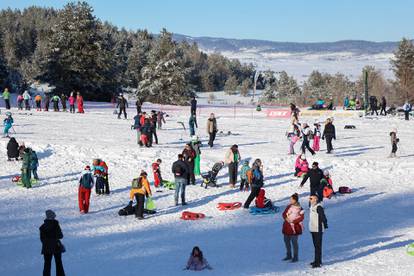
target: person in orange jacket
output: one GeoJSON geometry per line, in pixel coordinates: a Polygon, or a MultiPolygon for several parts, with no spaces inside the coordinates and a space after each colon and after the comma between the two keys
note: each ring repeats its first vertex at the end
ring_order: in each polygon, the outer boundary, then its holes
{"type": "Polygon", "coordinates": [[[140,177],[133,179],[131,188],[130,193],[130,199],[131,201],[135,198],[137,202],[136,211],[136,212],[135,216],[140,220],[144,219],[144,210],[145,196],[152,196],[152,191],[151,193],[150,185],[147,178],[147,174],[145,171],[141,171],[140,177]]]}
{"type": "Polygon", "coordinates": [[[80,93],[81,92],[77,92],[77,96],[76,98],[78,110],[78,113],[84,113],[84,107],[83,109],[84,103],[83,98],[80,93]]]}
{"type": "Polygon", "coordinates": [[[42,98],[39,94],[35,96],[36,109],[37,111],[41,111],[41,104],[42,98]]]}

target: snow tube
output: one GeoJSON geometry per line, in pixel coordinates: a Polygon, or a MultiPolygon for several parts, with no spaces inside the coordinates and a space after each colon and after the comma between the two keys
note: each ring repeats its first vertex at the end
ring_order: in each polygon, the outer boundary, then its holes
{"type": "Polygon", "coordinates": [[[231,203],[219,203],[217,204],[217,208],[222,211],[229,210],[234,210],[239,208],[243,205],[242,204],[241,202],[233,202],[231,203]]]}
{"type": "Polygon", "coordinates": [[[21,177],[19,176],[14,176],[11,181],[15,183],[20,181],[21,177]]]}
{"type": "Polygon", "coordinates": [[[175,190],[175,183],[172,181],[163,180],[162,182],[162,186],[167,189],[171,190],[175,190]]]}
{"type": "Polygon", "coordinates": [[[338,192],[342,194],[352,193],[352,192],[351,188],[343,186],[341,186],[340,188],[339,186],[338,192]]]}
{"type": "Polygon", "coordinates": [[[187,211],[183,211],[185,212],[182,212],[182,214],[180,218],[183,220],[197,220],[205,218],[205,215],[202,213],[196,213],[187,211]]]}
{"type": "Polygon", "coordinates": [[[279,211],[279,207],[275,206],[272,208],[266,208],[250,207],[249,210],[250,214],[255,215],[263,215],[274,214],[278,212],[279,211]]]}

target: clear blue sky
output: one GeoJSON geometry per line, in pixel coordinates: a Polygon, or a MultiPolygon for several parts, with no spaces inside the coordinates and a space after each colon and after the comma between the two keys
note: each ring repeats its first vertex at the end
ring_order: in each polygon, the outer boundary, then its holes
{"type": "MultiPolygon", "coordinates": [[[[208,36],[232,38],[240,38],[263,39],[277,41],[312,42],[323,41],[333,41],[349,39],[357,39],[377,41],[398,41],[404,36],[410,38],[414,38],[414,1],[406,0],[258,0],[119,0],[90,0],[89,2],[94,8],[96,16],[102,20],[110,21],[115,25],[129,29],[147,29],[152,32],[157,33],[164,27],[172,32],[195,36],[208,36]]],[[[0,0],[0,8],[23,8],[33,5],[47,6],[60,8],[68,1],[48,0],[0,0]]]]}

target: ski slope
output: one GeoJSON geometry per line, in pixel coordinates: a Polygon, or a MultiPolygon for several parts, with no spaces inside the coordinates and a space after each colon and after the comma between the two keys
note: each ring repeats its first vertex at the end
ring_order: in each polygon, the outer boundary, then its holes
{"type": "MultiPolygon", "coordinates": [[[[283,240],[281,215],[253,216],[243,209],[225,212],[215,209],[218,202],[244,201],[249,194],[228,188],[227,167],[219,173],[218,183],[223,187],[205,189],[198,186],[187,186],[187,206],[173,206],[173,191],[152,192],[159,212],[139,222],[134,216],[121,217],[116,213],[129,202],[130,181],[143,169],[148,170],[151,181],[150,165],[157,157],[162,159],[161,169],[165,179],[172,179],[171,164],[182,150],[188,135],[184,133],[177,121],[188,122],[189,107],[161,106],[169,115],[166,126],[158,132],[160,144],[150,148],[138,148],[135,132],[129,129],[133,119],[117,120],[110,105],[87,103],[85,114],[34,112],[30,115],[14,113],[16,136],[19,143],[23,141],[37,151],[40,164],[38,171],[41,181],[32,189],[27,190],[11,183],[11,178],[19,172],[21,163],[5,161],[7,139],[0,139],[0,155],[2,159],[0,170],[0,276],[40,275],[43,268],[38,227],[43,223],[45,209],[54,209],[61,226],[67,251],[63,256],[64,267],[67,275],[189,275],[193,273],[183,269],[193,246],[199,245],[214,270],[199,273],[207,275],[408,275],[414,271],[414,258],[406,253],[406,246],[414,241],[414,187],[414,150],[411,145],[414,134],[413,121],[406,122],[398,118],[335,118],[338,140],[334,141],[335,154],[325,155],[325,144],[316,156],[308,158],[310,162],[318,161],[321,167],[330,170],[335,188],[349,185],[355,192],[349,195],[340,195],[324,202],[329,228],[324,234],[323,249],[323,267],[315,271],[308,265],[313,259],[313,248],[310,234],[307,229],[309,183],[299,189],[299,180],[293,177],[294,157],[287,155],[287,142],[285,136],[288,120],[266,118],[263,113],[239,107],[235,116],[233,108],[206,107],[199,110],[198,120],[200,128],[197,133],[206,145],[205,122],[210,112],[215,112],[218,117],[218,130],[231,131],[233,135],[217,137],[215,148],[202,147],[201,168],[205,172],[217,161],[222,160],[227,149],[233,144],[238,144],[242,159],[262,158],[264,165],[266,195],[284,210],[292,193],[298,192],[305,211],[305,230],[299,241],[299,262],[295,264],[282,262],[285,252],[283,240]],[[77,190],[79,174],[84,167],[98,156],[108,162],[112,195],[99,197],[92,193],[90,214],[82,215],[78,211],[77,190]],[[401,141],[397,159],[386,159],[390,151],[389,131],[394,127],[398,127],[398,135],[401,141]],[[200,221],[183,221],[178,218],[183,210],[202,212],[209,218],[200,221]],[[344,124],[355,124],[356,130],[344,130],[344,124]]],[[[303,117],[301,121],[312,123],[319,118],[303,117]]],[[[128,109],[129,115],[135,115],[134,109],[128,109]]],[[[150,111],[154,106],[144,106],[150,111]]]]}

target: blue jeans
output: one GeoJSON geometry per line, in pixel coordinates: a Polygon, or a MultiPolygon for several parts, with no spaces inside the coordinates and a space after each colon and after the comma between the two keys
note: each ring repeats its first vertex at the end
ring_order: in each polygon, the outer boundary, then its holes
{"type": "Polygon", "coordinates": [[[185,203],[185,188],[187,184],[187,179],[179,177],[176,177],[175,180],[175,194],[174,201],[175,199],[175,204],[178,204],[178,199],[179,193],[181,196],[181,202],[184,203],[185,203]]]}
{"type": "Polygon", "coordinates": [[[32,169],[32,174],[34,177],[34,179],[38,180],[37,168],[33,168],[35,169],[32,169]]]}

